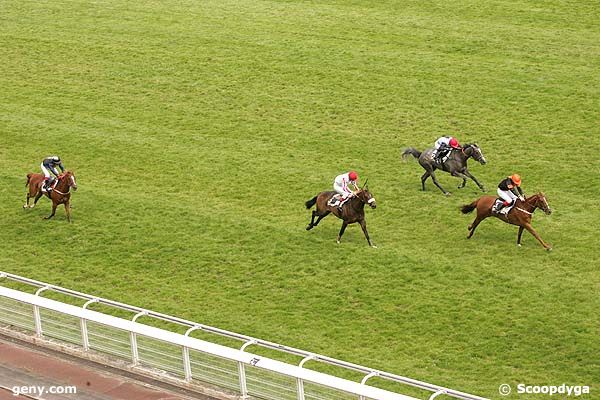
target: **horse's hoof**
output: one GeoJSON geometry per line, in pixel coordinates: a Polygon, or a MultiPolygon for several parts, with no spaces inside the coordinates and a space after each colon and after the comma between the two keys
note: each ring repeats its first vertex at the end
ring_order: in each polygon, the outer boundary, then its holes
{"type": "Polygon", "coordinates": [[[23,207],[23,208],[27,209],[25,208],[29,208],[30,207],[26,204],[24,204],[23,207]]]}
{"type": "Polygon", "coordinates": [[[376,249],[379,248],[375,245],[371,245],[372,248],[376,249]]]}
{"type": "Polygon", "coordinates": [[[313,228],[312,227],[309,223],[309,225],[307,225],[306,229],[307,231],[313,228]]]}
{"type": "Polygon", "coordinates": [[[445,192],[444,194],[445,196],[449,196],[452,194],[449,192],[445,192]]]}
{"type": "Polygon", "coordinates": [[[547,249],[546,247],[546,251],[550,252],[550,250],[551,252],[553,248],[552,247],[548,247],[547,249]]]}
{"type": "Polygon", "coordinates": [[[517,245],[519,248],[523,246],[521,244],[517,244],[517,245]]]}

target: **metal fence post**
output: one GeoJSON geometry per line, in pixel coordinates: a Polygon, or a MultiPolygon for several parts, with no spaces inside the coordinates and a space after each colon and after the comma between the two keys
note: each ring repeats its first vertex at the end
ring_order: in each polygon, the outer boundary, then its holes
{"type": "MultiPolygon", "coordinates": [[[[368,374],[361,380],[361,384],[364,385],[366,385],[366,381],[370,378],[374,376],[379,376],[379,372],[377,371],[373,371],[368,374]]],[[[360,396],[359,400],[365,400],[365,398],[364,396],[360,396]]]]}
{"type": "MultiPolygon", "coordinates": [[[[89,350],[89,339],[86,320],[82,317],[80,320],[80,325],[82,340],[83,347],[86,352],[89,350]]],[[[87,309],[88,306],[93,303],[98,302],[98,299],[94,298],[89,300],[83,305],[82,309],[87,309]]]]}
{"type": "MultiPolygon", "coordinates": [[[[34,305],[33,308],[34,319],[36,335],[37,337],[41,338],[43,334],[41,318],[39,307],[34,305]]],[[[40,287],[35,293],[36,296],[38,296],[45,290],[49,289],[51,287],[49,286],[43,286],[45,287],[40,287]]]]}
{"type": "MultiPolygon", "coordinates": [[[[183,358],[185,377],[186,382],[190,382],[193,378],[192,374],[190,356],[189,352],[189,348],[183,346],[182,350],[183,354],[183,358]]],[[[184,336],[189,337],[189,334],[195,330],[201,329],[201,325],[197,325],[188,329],[184,335],[184,336]]]]}
{"type": "MultiPolygon", "coordinates": [[[[238,366],[240,386],[240,392],[243,400],[248,398],[248,392],[246,376],[245,371],[245,367],[243,362],[238,362],[238,366]]],[[[244,351],[249,346],[256,343],[256,340],[250,340],[245,343],[241,346],[240,351],[244,351]]]]}
{"type": "MultiPolygon", "coordinates": [[[[297,399],[300,400],[305,400],[305,396],[304,389],[303,381],[300,377],[297,380],[297,399]]],[[[303,369],[303,365],[308,361],[315,358],[315,355],[312,354],[300,360],[299,367],[303,369]]]]}
{"type": "MultiPolygon", "coordinates": [[[[130,340],[132,356],[132,361],[134,366],[140,365],[139,364],[139,357],[136,334],[134,332],[130,332],[130,340]]],[[[135,322],[138,318],[142,316],[147,315],[147,311],[145,310],[144,310],[135,315],[132,319],[132,322],[135,322]]]]}

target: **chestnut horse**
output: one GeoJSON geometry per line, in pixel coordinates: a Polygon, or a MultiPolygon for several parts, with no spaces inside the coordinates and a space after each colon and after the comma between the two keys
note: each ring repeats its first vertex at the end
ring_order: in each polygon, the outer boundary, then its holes
{"type": "Polygon", "coordinates": [[[320,193],[305,203],[307,210],[316,204],[316,210],[312,211],[311,222],[307,225],[306,230],[309,230],[317,226],[322,219],[331,213],[343,220],[341,228],[337,238],[337,243],[339,244],[342,236],[348,224],[359,222],[369,246],[376,248],[371,242],[366,226],[364,210],[365,203],[375,210],[376,202],[366,186],[359,190],[356,195],[346,201],[342,208],[341,213],[337,206],[329,206],[327,202],[337,193],[333,191],[325,191],[320,193]],[[318,217],[316,221],[314,217],[318,217]]]}
{"type": "Polygon", "coordinates": [[[70,189],[77,190],[77,186],[74,174],[69,171],[65,171],[57,177],[53,190],[49,193],[42,192],[42,188],[45,178],[43,174],[39,174],[31,173],[27,174],[27,181],[25,186],[28,187],[28,191],[24,208],[33,208],[43,194],[52,200],[52,213],[43,219],[51,219],[55,214],[56,209],[59,204],[64,204],[66,214],[69,222],[71,222],[70,189]],[[33,203],[31,206],[29,203],[30,198],[35,198],[33,203]]]}
{"type": "Polygon", "coordinates": [[[552,211],[544,194],[541,192],[527,198],[523,201],[517,199],[513,208],[505,215],[492,212],[492,208],[496,200],[495,196],[483,196],[476,200],[470,204],[462,206],[461,211],[464,214],[471,213],[475,208],[477,211],[477,215],[473,223],[468,226],[469,233],[467,238],[471,238],[475,230],[481,221],[488,217],[493,216],[507,223],[519,226],[517,241],[517,245],[521,247],[521,237],[524,229],[528,230],[541,244],[547,251],[552,250],[551,246],[543,241],[539,235],[533,228],[531,223],[533,212],[539,207],[545,214],[550,215],[552,211]]]}

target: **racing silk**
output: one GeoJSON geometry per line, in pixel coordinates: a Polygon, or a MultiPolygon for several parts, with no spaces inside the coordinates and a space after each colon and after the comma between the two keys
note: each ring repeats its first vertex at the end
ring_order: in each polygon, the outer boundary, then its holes
{"type": "Polygon", "coordinates": [[[523,196],[523,193],[521,188],[514,183],[510,177],[507,178],[503,180],[502,180],[498,186],[498,189],[503,191],[506,192],[510,192],[516,196],[523,196]]]}
{"type": "Polygon", "coordinates": [[[345,198],[352,194],[352,190],[347,186],[350,184],[356,185],[356,181],[351,181],[349,177],[349,173],[345,173],[337,176],[334,181],[333,187],[336,192],[341,195],[345,198]]]}
{"type": "Polygon", "coordinates": [[[443,136],[436,140],[436,141],[434,144],[435,149],[438,150],[441,146],[445,145],[444,146],[450,147],[450,145],[449,143],[452,138],[451,136],[443,136]]]}
{"type": "Polygon", "coordinates": [[[45,158],[42,162],[40,166],[46,180],[51,182],[55,179],[51,177],[50,172],[51,172],[56,176],[60,175],[59,174],[56,168],[57,165],[60,168],[62,173],[65,170],[59,157],[57,156],[50,156],[45,158]]]}
{"type": "Polygon", "coordinates": [[[42,162],[42,163],[45,167],[50,169],[55,170],[57,166],[61,169],[61,172],[64,172],[64,167],[62,163],[62,162],[58,156],[50,156],[45,158],[42,162]]]}

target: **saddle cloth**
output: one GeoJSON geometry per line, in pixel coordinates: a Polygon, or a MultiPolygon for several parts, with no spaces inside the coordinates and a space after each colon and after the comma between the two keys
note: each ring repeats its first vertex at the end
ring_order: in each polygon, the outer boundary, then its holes
{"type": "Polygon", "coordinates": [[[327,205],[332,207],[337,206],[338,206],[343,196],[338,193],[338,194],[333,195],[329,201],[328,201],[327,205]]]}
{"type": "MultiPolygon", "coordinates": [[[[443,164],[444,163],[446,162],[449,157],[451,152],[447,152],[440,160],[439,158],[439,162],[443,164]]],[[[438,161],[437,156],[438,150],[434,150],[431,154],[431,158],[433,162],[438,161]]]]}
{"type": "MultiPolygon", "coordinates": [[[[507,215],[510,210],[515,207],[516,201],[510,205],[503,208],[498,212],[496,213],[503,215],[507,215]]],[[[499,204],[503,204],[504,200],[499,198],[498,199],[497,198],[493,207],[496,209],[501,205],[499,204]]]]}

